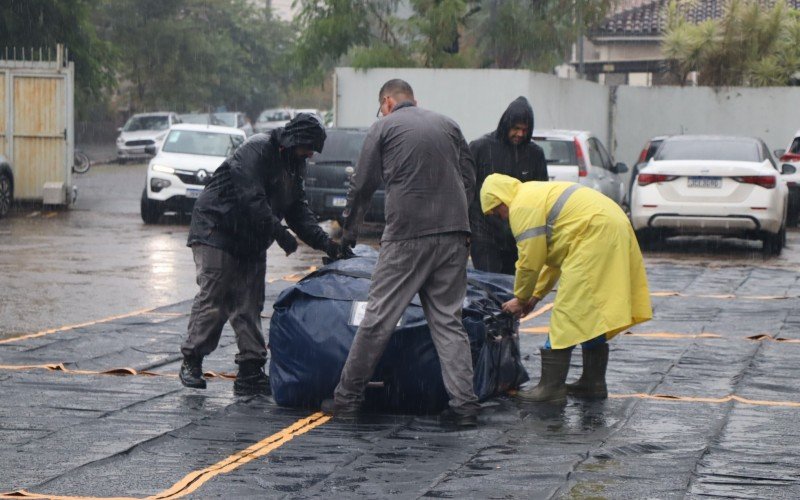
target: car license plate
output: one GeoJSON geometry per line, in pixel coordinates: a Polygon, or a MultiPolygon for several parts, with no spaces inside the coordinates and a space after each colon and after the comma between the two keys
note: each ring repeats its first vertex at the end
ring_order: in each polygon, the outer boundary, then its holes
{"type": "Polygon", "coordinates": [[[333,196],[330,200],[330,205],[334,207],[345,207],[347,202],[347,201],[346,197],[342,196],[333,196]]]}
{"type": "Polygon", "coordinates": [[[722,188],[722,177],[688,177],[688,188],[722,188]]]}
{"type": "Polygon", "coordinates": [[[202,189],[199,189],[187,188],[186,195],[187,198],[199,198],[201,191],[202,193],[202,189]]]}

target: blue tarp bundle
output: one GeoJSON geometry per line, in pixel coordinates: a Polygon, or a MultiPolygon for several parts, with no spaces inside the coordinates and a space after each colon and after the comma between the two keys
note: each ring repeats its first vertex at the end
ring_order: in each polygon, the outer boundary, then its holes
{"type": "MultiPolygon", "coordinates": [[[[332,397],[367,300],[371,274],[376,262],[376,255],[372,253],[325,266],[282,292],[275,303],[269,334],[271,355],[269,371],[274,398],[278,404],[290,407],[317,408],[323,399],[332,397]]],[[[372,378],[372,382],[382,382],[382,387],[369,387],[365,394],[365,408],[377,410],[418,413],[436,412],[446,407],[448,398],[443,384],[439,362],[419,300],[416,296],[405,312],[372,378]]],[[[468,274],[468,288],[463,309],[463,323],[469,335],[475,374],[474,386],[479,399],[484,400],[518,386],[529,379],[519,359],[517,322],[509,322],[503,339],[497,336],[498,325],[489,321],[491,331],[487,332],[487,317],[499,314],[501,302],[512,298],[513,277],[470,270],[468,274]]]]}

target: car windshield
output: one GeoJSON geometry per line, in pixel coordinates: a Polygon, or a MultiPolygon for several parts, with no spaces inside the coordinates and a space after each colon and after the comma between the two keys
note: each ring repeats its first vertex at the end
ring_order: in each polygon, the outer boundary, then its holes
{"type": "Polygon", "coordinates": [[[561,139],[535,138],[534,142],[542,148],[548,165],[577,165],[577,160],[575,150],[574,141],[561,139]]]}
{"type": "Polygon", "coordinates": [[[670,160],[712,160],[735,161],[761,162],[758,145],[755,141],[747,140],[722,139],[699,140],[685,140],[665,141],[654,157],[655,161],[670,160]]]}
{"type": "Polygon", "coordinates": [[[271,110],[266,110],[262,112],[257,121],[265,122],[274,121],[287,121],[292,119],[288,111],[284,110],[279,110],[273,109],[271,110]]]}
{"type": "Polygon", "coordinates": [[[125,125],[122,131],[130,132],[146,130],[166,130],[169,126],[169,121],[167,116],[162,116],[157,115],[153,116],[132,116],[125,125]]]}
{"type": "Polygon", "coordinates": [[[332,129],[327,131],[327,137],[325,141],[322,153],[315,153],[310,161],[319,163],[326,162],[349,161],[356,163],[366,136],[366,131],[350,130],[338,130],[332,129]]]}
{"type": "Polygon", "coordinates": [[[172,153],[176,153],[200,155],[226,157],[232,153],[236,148],[244,142],[244,137],[236,135],[206,131],[173,130],[166,139],[162,151],[172,153]]]}

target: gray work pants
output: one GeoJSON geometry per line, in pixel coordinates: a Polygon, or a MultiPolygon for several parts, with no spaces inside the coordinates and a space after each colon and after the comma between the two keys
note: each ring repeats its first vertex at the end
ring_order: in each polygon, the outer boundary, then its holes
{"type": "Polygon", "coordinates": [[[418,292],[440,362],[445,387],[450,399],[450,405],[455,411],[468,412],[476,411],[479,405],[473,389],[473,371],[469,339],[461,321],[462,305],[466,292],[467,236],[462,233],[448,233],[407,240],[383,242],[371,283],[365,315],[358,329],[334,394],[336,405],[358,404],[363,398],[363,391],[370,380],[403,312],[418,292]]]}
{"type": "Polygon", "coordinates": [[[180,350],[184,356],[204,357],[214,351],[218,345],[224,324],[229,320],[235,333],[239,351],[236,357],[236,362],[249,361],[260,361],[263,365],[267,358],[266,346],[262,330],[260,314],[265,300],[265,283],[266,263],[265,259],[244,260],[238,258],[227,252],[217,248],[196,243],[192,248],[197,274],[197,283],[200,287],[192,306],[188,327],[188,335],[180,350]]]}

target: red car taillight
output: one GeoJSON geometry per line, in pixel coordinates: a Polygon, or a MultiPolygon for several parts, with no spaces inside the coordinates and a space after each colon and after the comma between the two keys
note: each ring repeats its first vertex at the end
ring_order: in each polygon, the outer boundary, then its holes
{"type": "Polygon", "coordinates": [[[641,186],[645,186],[654,183],[668,182],[673,180],[677,178],[677,176],[671,175],[641,173],[640,173],[639,172],[637,179],[638,184],[641,186]]]}
{"type": "Polygon", "coordinates": [[[579,141],[576,137],[574,143],[575,148],[578,167],[578,171],[579,177],[587,177],[587,172],[586,163],[583,151],[579,141]]]}
{"type": "Polygon", "coordinates": [[[780,161],[783,162],[791,162],[800,161],[800,154],[794,153],[785,153],[780,157],[780,161]]]}
{"type": "Polygon", "coordinates": [[[733,181],[734,180],[741,183],[749,184],[753,184],[769,189],[775,188],[776,184],[776,178],[773,176],[741,176],[739,177],[733,177],[733,181]]]}
{"type": "Polygon", "coordinates": [[[643,150],[641,152],[637,161],[637,163],[642,163],[646,161],[647,157],[647,153],[649,149],[650,145],[649,141],[645,146],[643,150]]]}

